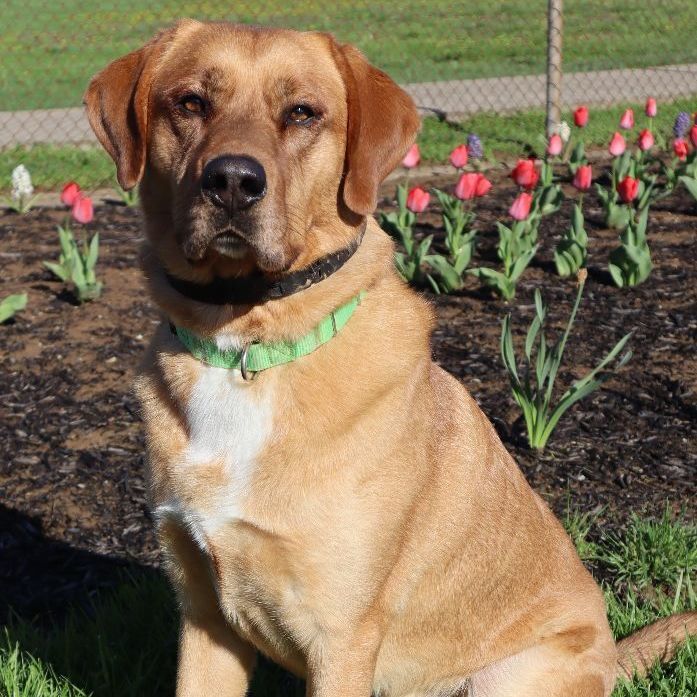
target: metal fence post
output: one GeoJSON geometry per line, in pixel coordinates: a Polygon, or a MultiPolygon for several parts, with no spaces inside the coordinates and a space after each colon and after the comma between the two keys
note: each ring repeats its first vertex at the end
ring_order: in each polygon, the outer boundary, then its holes
{"type": "Polygon", "coordinates": [[[548,137],[552,130],[561,120],[561,94],[562,72],[562,44],[563,22],[563,0],[548,0],[547,66],[546,103],[546,130],[548,137]]]}

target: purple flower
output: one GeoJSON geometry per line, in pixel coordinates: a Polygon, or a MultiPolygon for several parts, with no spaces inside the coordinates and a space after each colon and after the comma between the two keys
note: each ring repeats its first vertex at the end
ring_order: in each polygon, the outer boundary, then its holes
{"type": "Polygon", "coordinates": [[[479,137],[475,134],[470,134],[467,139],[467,146],[469,157],[473,159],[481,159],[483,156],[483,148],[482,143],[479,137]]]}
{"type": "Polygon", "coordinates": [[[673,128],[673,132],[676,138],[680,139],[684,138],[691,126],[691,122],[690,115],[686,112],[680,112],[677,116],[673,128]]]}

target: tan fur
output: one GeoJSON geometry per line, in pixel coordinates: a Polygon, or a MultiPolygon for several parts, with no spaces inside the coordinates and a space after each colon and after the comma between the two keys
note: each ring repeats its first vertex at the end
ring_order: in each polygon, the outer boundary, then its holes
{"type": "Polygon", "coordinates": [[[163,326],[155,338],[137,383],[147,431],[150,491],[168,571],[183,608],[177,695],[245,695],[257,649],[306,679],[311,697],[470,695],[477,697],[599,697],[611,694],[618,661],[601,594],[559,523],[527,483],[475,402],[459,383],[431,362],[429,344],[433,318],[429,306],[397,278],[392,267],[393,245],[371,218],[357,254],[330,278],[291,297],[253,305],[206,306],[180,297],[164,280],[163,270],[194,281],[248,273],[257,267],[273,278],[348,244],[375,203],[379,184],[415,137],[419,119],[409,97],[357,52],[326,35],[185,22],[156,38],[147,47],[114,63],[94,79],[86,95],[88,114],[97,134],[116,161],[124,186],[140,179],[147,234],[143,265],[154,299],[170,319],[202,336],[246,342],[297,338],[362,289],[368,294],[337,337],[303,359],[259,373],[252,382],[211,371],[191,357],[163,326]],[[230,224],[247,246],[244,258],[233,260],[209,248],[225,221],[201,198],[199,177],[206,162],[217,155],[238,153],[257,158],[267,171],[268,193],[247,218],[232,216],[230,224]],[[191,450],[206,379],[225,391],[209,398],[248,405],[250,415],[270,413],[269,435],[242,411],[235,426],[256,434],[244,461],[235,444],[202,463],[191,450]],[[309,101],[322,117],[309,128],[284,126],[284,108],[309,101]],[[204,93],[212,108],[206,118],[182,117],[175,100],[185,92],[204,93]]]}

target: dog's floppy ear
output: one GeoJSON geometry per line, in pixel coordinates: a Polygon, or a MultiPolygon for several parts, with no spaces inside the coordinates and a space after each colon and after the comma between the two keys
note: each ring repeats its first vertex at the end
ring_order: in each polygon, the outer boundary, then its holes
{"type": "Polygon", "coordinates": [[[146,45],[112,62],[91,80],[84,97],[89,122],[99,141],[116,164],[119,184],[126,190],[133,188],[141,179],[145,165],[148,104],[155,63],[164,40],[173,34],[173,29],[161,33],[146,45]]]}
{"type": "Polygon", "coordinates": [[[420,120],[411,97],[383,72],[372,66],[358,50],[349,45],[339,45],[335,50],[338,66],[342,74],[346,88],[348,112],[347,137],[343,199],[348,208],[360,215],[367,215],[373,212],[376,206],[379,185],[401,160],[414,141],[420,127],[420,120]]]}

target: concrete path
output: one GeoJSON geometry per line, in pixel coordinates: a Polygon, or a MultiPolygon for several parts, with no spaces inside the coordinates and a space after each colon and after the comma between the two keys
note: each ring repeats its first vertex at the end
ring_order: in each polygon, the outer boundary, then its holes
{"type": "MultiPolygon", "coordinates": [[[[570,73],[564,75],[562,87],[563,103],[571,107],[581,104],[596,105],[608,105],[631,102],[643,103],[649,95],[661,101],[697,94],[697,63],[649,68],[570,73]]],[[[504,113],[533,108],[543,108],[545,103],[545,76],[540,76],[509,77],[408,84],[404,86],[421,109],[435,111],[453,118],[484,112],[504,113]]],[[[82,108],[69,108],[28,111],[0,112],[0,148],[37,143],[68,144],[91,143],[94,138],[82,108]]]]}

